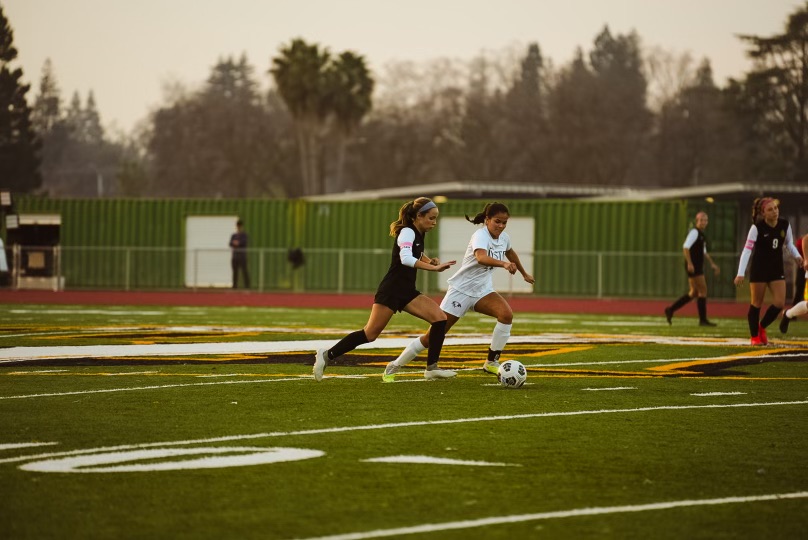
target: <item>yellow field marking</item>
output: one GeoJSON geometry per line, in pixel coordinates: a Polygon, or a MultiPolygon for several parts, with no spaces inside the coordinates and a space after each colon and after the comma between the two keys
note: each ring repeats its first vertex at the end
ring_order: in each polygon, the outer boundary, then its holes
{"type": "Polygon", "coordinates": [[[18,371],[16,372],[0,373],[0,376],[50,376],[89,377],[102,376],[106,377],[115,376],[173,377],[200,377],[204,378],[229,377],[259,377],[263,378],[286,377],[310,377],[310,374],[290,373],[244,373],[222,374],[196,373],[164,373],[160,372],[148,373],[106,372],[89,373],[73,372],[62,373],[48,372],[37,372],[33,371],[27,372],[18,371]]]}
{"type": "MultiPolygon", "coordinates": [[[[736,363],[742,360],[752,358],[759,358],[763,359],[774,351],[764,350],[755,350],[728,356],[717,357],[711,359],[677,362],[660,366],[648,367],[649,370],[657,372],[678,373],[682,374],[687,373],[701,373],[701,371],[690,369],[697,366],[705,366],[736,363]]],[[[794,348],[792,349],[777,349],[777,354],[805,351],[801,348],[794,348]]]]}

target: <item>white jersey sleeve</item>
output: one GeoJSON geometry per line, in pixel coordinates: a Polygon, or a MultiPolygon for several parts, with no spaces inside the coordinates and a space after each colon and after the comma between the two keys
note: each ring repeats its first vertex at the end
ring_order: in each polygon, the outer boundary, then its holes
{"type": "Polygon", "coordinates": [[[415,233],[411,228],[407,227],[401,230],[397,239],[397,243],[400,251],[399,256],[403,265],[410,267],[414,267],[417,260],[414,256],[412,248],[415,240],[415,233]]]}
{"type": "Polygon", "coordinates": [[[756,226],[752,225],[749,231],[741,256],[737,273],[736,276],[744,276],[755,244],[756,243],[758,230],[756,226]]]}
{"type": "Polygon", "coordinates": [[[698,238],[698,231],[694,228],[689,231],[687,236],[683,245],[683,249],[690,249],[693,244],[695,243],[698,238]]]}
{"type": "Polygon", "coordinates": [[[794,244],[793,237],[792,229],[789,224],[787,231],[785,242],[785,246],[789,251],[790,255],[795,259],[800,259],[801,257],[799,252],[794,244]]]}

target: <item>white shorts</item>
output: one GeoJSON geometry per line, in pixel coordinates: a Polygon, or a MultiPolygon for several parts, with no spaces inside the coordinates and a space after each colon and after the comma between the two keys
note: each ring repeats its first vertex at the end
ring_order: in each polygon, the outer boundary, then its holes
{"type": "Polygon", "coordinates": [[[440,307],[443,311],[460,319],[464,314],[473,309],[476,304],[483,296],[469,296],[457,291],[450,286],[440,305],[440,307]]]}

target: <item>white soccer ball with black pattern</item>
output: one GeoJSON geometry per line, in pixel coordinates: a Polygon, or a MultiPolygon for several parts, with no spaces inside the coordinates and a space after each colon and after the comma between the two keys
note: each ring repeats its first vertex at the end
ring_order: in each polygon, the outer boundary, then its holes
{"type": "Polygon", "coordinates": [[[498,369],[497,376],[498,380],[503,387],[510,388],[519,388],[525,383],[527,376],[527,371],[523,364],[515,360],[509,360],[501,363],[498,369]]]}

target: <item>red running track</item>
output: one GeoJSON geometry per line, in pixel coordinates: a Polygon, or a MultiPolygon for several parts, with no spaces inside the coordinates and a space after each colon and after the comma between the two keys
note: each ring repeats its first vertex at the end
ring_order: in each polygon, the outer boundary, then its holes
{"type": "MultiPolygon", "coordinates": [[[[350,308],[369,309],[373,302],[373,295],[369,294],[266,293],[226,290],[208,291],[137,292],[125,291],[50,291],[28,290],[0,290],[0,304],[127,305],[225,306],[239,306],[303,308],[350,308]]],[[[531,296],[515,296],[506,298],[515,312],[623,314],[638,315],[658,315],[662,318],[664,308],[674,300],[599,299],[582,299],[546,298],[531,296]]],[[[747,304],[733,301],[709,301],[708,313],[711,318],[728,317],[746,317],[747,304]]],[[[677,316],[693,317],[697,315],[696,302],[692,302],[677,312],[677,316]]]]}

